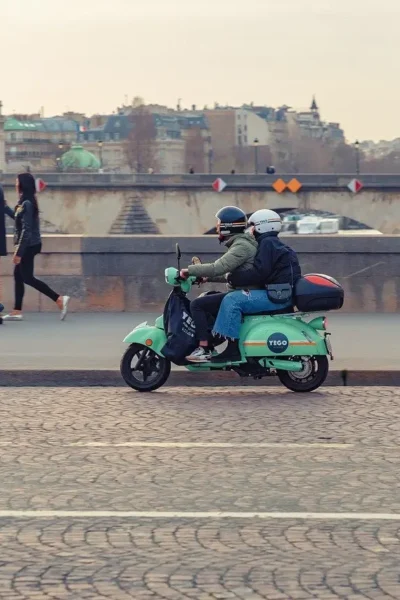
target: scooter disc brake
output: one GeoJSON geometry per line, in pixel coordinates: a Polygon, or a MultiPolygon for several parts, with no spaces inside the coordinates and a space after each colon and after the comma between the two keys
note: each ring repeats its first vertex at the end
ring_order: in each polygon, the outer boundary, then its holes
{"type": "Polygon", "coordinates": [[[313,362],[311,358],[307,356],[302,356],[304,357],[299,357],[303,365],[303,369],[300,371],[288,371],[289,376],[294,380],[300,380],[307,379],[313,372],[313,362]]]}

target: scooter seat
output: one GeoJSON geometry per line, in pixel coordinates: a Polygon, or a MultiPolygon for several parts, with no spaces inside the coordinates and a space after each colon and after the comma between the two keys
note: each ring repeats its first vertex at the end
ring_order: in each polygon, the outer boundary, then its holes
{"type": "Polygon", "coordinates": [[[263,316],[272,315],[287,314],[291,314],[295,312],[293,308],[287,307],[285,308],[279,309],[271,311],[263,311],[255,313],[250,314],[246,314],[243,316],[263,316]]]}

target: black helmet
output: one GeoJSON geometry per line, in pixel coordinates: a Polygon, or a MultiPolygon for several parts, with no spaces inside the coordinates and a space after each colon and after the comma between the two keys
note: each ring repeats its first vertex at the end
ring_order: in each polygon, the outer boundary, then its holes
{"type": "Polygon", "coordinates": [[[230,206],[225,206],[217,212],[216,217],[218,219],[219,231],[219,238],[221,242],[232,235],[244,232],[247,226],[247,217],[245,212],[238,207],[230,206]]]}

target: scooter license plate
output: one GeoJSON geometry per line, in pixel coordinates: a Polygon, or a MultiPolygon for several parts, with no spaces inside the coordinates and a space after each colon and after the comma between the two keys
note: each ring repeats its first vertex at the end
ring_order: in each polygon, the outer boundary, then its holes
{"type": "Polygon", "coordinates": [[[331,343],[330,338],[330,336],[326,335],[325,338],[326,347],[329,354],[332,360],[333,360],[333,352],[331,343]]]}

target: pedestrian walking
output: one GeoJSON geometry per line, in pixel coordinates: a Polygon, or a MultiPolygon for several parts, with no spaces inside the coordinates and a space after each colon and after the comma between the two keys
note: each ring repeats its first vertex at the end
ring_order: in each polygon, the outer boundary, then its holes
{"type": "Polygon", "coordinates": [[[14,249],[13,260],[14,266],[15,302],[13,311],[3,317],[3,321],[19,321],[23,320],[22,308],[25,289],[25,284],[32,287],[55,302],[61,311],[61,320],[65,319],[68,310],[69,296],[62,296],[55,292],[46,283],[34,277],[34,264],[35,258],[41,251],[42,247],[39,217],[39,208],[36,193],[36,187],[35,180],[32,174],[27,171],[18,175],[16,182],[18,201],[14,214],[15,219],[14,238],[14,249]]]}
{"type": "MultiPolygon", "coordinates": [[[[12,218],[14,218],[14,211],[9,207],[7,205],[5,201],[3,189],[0,184],[0,256],[7,256],[6,236],[5,216],[6,214],[12,218]]],[[[2,297],[2,289],[1,268],[0,271],[0,315],[4,309],[4,307],[1,301],[2,297]]]]}

